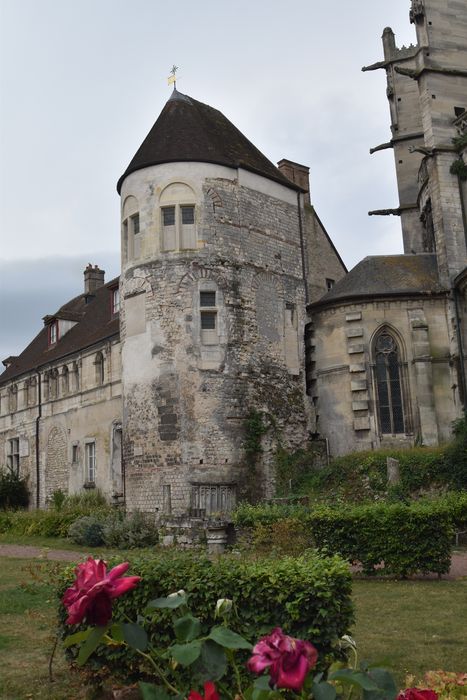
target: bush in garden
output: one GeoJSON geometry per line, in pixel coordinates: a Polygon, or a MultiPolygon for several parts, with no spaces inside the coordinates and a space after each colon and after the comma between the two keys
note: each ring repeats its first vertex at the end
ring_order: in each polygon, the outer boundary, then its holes
{"type": "Polygon", "coordinates": [[[467,420],[464,418],[455,422],[453,431],[454,435],[454,440],[446,449],[445,459],[443,464],[445,477],[449,482],[452,488],[459,489],[467,489],[467,420]]]}
{"type": "Polygon", "coordinates": [[[29,503],[29,494],[26,479],[21,478],[8,469],[0,470],[0,510],[26,508],[29,503]]]}
{"type": "Polygon", "coordinates": [[[72,523],[82,516],[93,515],[102,520],[114,512],[113,507],[102,501],[102,495],[88,497],[88,493],[83,496],[76,496],[66,497],[60,510],[52,509],[44,510],[18,511],[9,513],[5,518],[0,515],[0,533],[8,533],[19,535],[67,538],[69,529],[72,523]]]}
{"type": "Polygon", "coordinates": [[[285,474],[293,473],[297,462],[301,465],[301,473],[292,481],[293,494],[308,494],[315,499],[336,501],[336,497],[348,501],[358,502],[379,500],[389,498],[402,500],[431,491],[437,491],[449,489],[467,489],[467,427],[464,419],[455,424],[453,442],[446,446],[430,448],[422,447],[400,450],[379,450],[352,453],[332,460],[328,466],[320,468],[312,467],[312,454],[309,461],[310,465],[308,469],[303,468],[307,458],[307,453],[281,454],[282,470],[285,474]],[[387,457],[393,457],[399,461],[400,483],[395,487],[389,487],[387,480],[387,457]]]}
{"type": "MultiPolygon", "coordinates": [[[[142,578],[136,589],[126,596],[114,601],[114,619],[136,620],[138,611],[143,611],[152,598],[163,597],[183,588],[190,596],[190,608],[201,623],[201,634],[206,634],[216,622],[214,616],[217,599],[232,598],[236,614],[236,631],[247,639],[256,639],[269,632],[275,626],[280,626],[286,633],[298,638],[312,640],[318,649],[323,667],[337,654],[337,640],[348,631],[354,619],[351,598],[351,577],[346,563],[339,557],[322,557],[311,553],[301,557],[250,561],[232,556],[226,556],[216,560],[190,551],[167,550],[160,554],[130,557],[131,573],[142,578]]],[[[90,659],[96,671],[108,667],[111,673],[118,672],[127,677],[138,674],[139,666],[134,655],[117,646],[99,648],[90,659]]],[[[162,609],[145,628],[151,644],[160,650],[175,641],[171,618],[162,609]]],[[[61,598],[73,579],[73,571],[67,570],[58,594],[61,598]]],[[[70,631],[65,624],[66,615],[64,608],[60,605],[61,633],[63,637],[70,631]]]]}
{"type": "Polygon", "coordinates": [[[135,511],[125,516],[124,513],[118,512],[106,519],[103,524],[103,536],[105,545],[109,547],[128,549],[153,546],[158,544],[159,540],[159,535],[158,530],[155,524],[153,515],[145,514],[139,511],[135,511]]]}
{"type": "Polygon", "coordinates": [[[103,523],[94,516],[83,516],[72,523],[69,529],[68,535],[74,542],[80,545],[93,547],[94,546],[100,546],[104,544],[104,540],[103,523]]]}
{"type": "Polygon", "coordinates": [[[351,506],[332,506],[318,505],[313,507],[261,504],[257,506],[240,505],[232,516],[238,528],[253,528],[251,541],[283,541],[284,522],[291,533],[295,528],[298,533],[307,533],[307,546],[326,548],[329,552],[338,553],[353,563],[360,563],[365,574],[379,573],[406,576],[419,572],[445,573],[449,570],[453,532],[459,523],[467,522],[467,492],[445,496],[439,499],[426,499],[409,505],[401,503],[381,503],[351,506]],[[379,569],[384,561],[384,569],[379,569]]]}

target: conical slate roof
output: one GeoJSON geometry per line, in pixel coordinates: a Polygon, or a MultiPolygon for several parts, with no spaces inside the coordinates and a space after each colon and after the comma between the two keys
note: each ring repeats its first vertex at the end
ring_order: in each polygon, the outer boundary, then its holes
{"type": "Polygon", "coordinates": [[[117,184],[117,191],[120,192],[123,181],[130,173],[156,164],[193,161],[220,164],[228,167],[243,168],[297,190],[302,190],[282,174],[277,167],[262,154],[220,111],[174,90],[158,118],[117,184]]]}

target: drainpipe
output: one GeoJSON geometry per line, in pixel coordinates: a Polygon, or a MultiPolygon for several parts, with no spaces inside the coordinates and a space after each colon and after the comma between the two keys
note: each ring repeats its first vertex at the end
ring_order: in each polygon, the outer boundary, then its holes
{"type": "Polygon", "coordinates": [[[307,305],[309,300],[308,295],[308,290],[306,270],[305,250],[304,237],[303,225],[301,207],[301,193],[297,191],[297,197],[298,217],[299,223],[300,243],[302,266],[302,270],[303,278],[305,289],[305,305],[307,305]]]}
{"type": "Polygon", "coordinates": [[[35,369],[38,380],[37,390],[38,392],[38,414],[36,418],[35,438],[36,454],[36,506],[38,510],[40,506],[40,449],[39,440],[40,420],[42,416],[41,382],[41,375],[38,369],[35,369]]]}

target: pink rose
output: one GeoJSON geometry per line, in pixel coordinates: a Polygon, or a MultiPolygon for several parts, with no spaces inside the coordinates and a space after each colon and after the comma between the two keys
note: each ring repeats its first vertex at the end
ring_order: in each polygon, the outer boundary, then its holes
{"type": "Polygon", "coordinates": [[[400,692],[396,700],[437,700],[438,698],[437,693],[431,690],[427,689],[410,688],[400,692]]]}
{"type": "Polygon", "coordinates": [[[121,576],[129,567],[129,563],[122,563],[115,567],[107,574],[107,564],[102,560],[96,560],[89,556],[86,562],[79,564],[75,570],[76,576],[75,582],[65,593],[62,600],[68,612],[67,624],[78,624],[85,618],[90,625],[104,626],[112,618],[112,599],[116,598],[135,587],[141,579],[137,576],[125,577],[121,576]]]}
{"type": "Polygon", "coordinates": [[[293,638],[284,634],[280,628],[275,628],[270,634],[258,641],[253,650],[253,655],[249,660],[247,664],[249,670],[260,675],[268,667],[272,683],[278,688],[287,688],[299,692],[302,688],[309,670],[315,666],[318,656],[316,648],[309,642],[293,638]]]}

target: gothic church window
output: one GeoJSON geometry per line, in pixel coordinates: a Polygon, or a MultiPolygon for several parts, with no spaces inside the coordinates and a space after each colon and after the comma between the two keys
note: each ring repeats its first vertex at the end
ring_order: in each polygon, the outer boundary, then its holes
{"type": "Polygon", "coordinates": [[[400,350],[394,336],[385,330],[377,336],[374,347],[377,408],[380,430],[382,434],[400,434],[405,432],[405,423],[401,374],[401,365],[400,350]]]}

